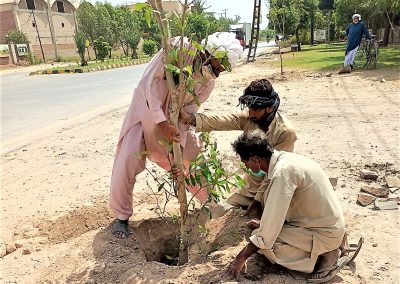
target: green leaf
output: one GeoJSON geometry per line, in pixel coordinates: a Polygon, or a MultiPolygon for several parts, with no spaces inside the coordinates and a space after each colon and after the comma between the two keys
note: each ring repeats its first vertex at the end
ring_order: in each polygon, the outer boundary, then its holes
{"type": "Polygon", "coordinates": [[[158,192],[160,192],[164,187],[165,183],[161,183],[158,187],[158,192]]]}
{"type": "Polygon", "coordinates": [[[176,73],[178,74],[180,73],[180,69],[176,66],[172,64],[167,64],[166,63],[165,68],[172,73],[176,73]]]}
{"type": "Polygon", "coordinates": [[[210,209],[206,206],[203,207],[204,212],[205,210],[207,215],[208,215],[209,219],[212,219],[212,215],[210,209]]]}
{"type": "Polygon", "coordinates": [[[192,41],[192,46],[193,46],[199,50],[202,51],[204,50],[204,47],[202,45],[195,41],[192,41]]]}
{"type": "Polygon", "coordinates": [[[199,97],[195,95],[193,95],[194,102],[195,102],[197,106],[201,106],[200,105],[199,97]]]}
{"type": "Polygon", "coordinates": [[[227,56],[227,51],[216,50],[213,54],[217,59],[221,59],[227,56]]]}
{"type": "Polygon", "coordinates": [[[194,176],[192,175],[190,175],[190,177],[191,185],[194,186],[196,185],[196,180],[194,176]]]}
{"type": "Polygon", "coordinates": [[[146,9],[144,14],[146,22],[149,28],[150,26],[151,28],[151,14],[152,12],[148,9],[146,9]]]}
{"type": "Polygon", "coordinates": [[[149,4],[147,3],[135,3],[133,7],[134,7],[134,10],[139,11],[145,9],[149,7],[149,4]]]}
{"type": "Polygon", "coordinates": [[[196,51],[192,50],[190,50],[186,53],[188,53],[188,55],[192,56],[192,57],[196,55],[196,51]]]}
{"type": "Polygon", "coordinates": [[[185,71],[190,75],[192,75],[193,70],[192,70],[191,66],[186,66],[186,68],[185,66],[183,70],[185,71]]]}

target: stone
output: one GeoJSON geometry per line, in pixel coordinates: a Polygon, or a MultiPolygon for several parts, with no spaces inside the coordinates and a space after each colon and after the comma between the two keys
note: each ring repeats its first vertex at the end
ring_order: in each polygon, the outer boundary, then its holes
{"type": "Polygon", "coordinates": [[[104,263],[98,263],[100,264],[96,264],[94,268],[94,272],[97,274],[98,274],[104,271],[106,266],[106,264],[104,263]]]}
{"type": "Polygon", "coordinates": [[[25,248],[24,250],[23,248],[22,255],[26,255],[31,254],[31,250],[27,248],[25,248]]]}
{"type": "Polygon", "coordinates": [[[390,186],[389,191],[392,193],[396,192],[399,188],[395,187],[391,187],[390,186]]]}
{"type": "Polygon", "coordinates": [[[400,179],[398,177],[394,176],[385,176],[385,179],[388,187],[395,187],[400,188],[400,179]]]}
{"type": "Polygon", "coordinates": [[[358,194],[357,200],[357,204],[358,204],[364,207],[369,205],[375,201],[376,197],[364,194],[358,194]]]}
{"type": "Polygon", "coordinates": [[[23,245],[19,243],[15,243],[16,248],[21,248],[23,245]]]}
{"type": "Polygon", "coordinates": [[[376,243],[375,243],[371,246],[376,247],[379,245],[376,243]]]}
{"type": "Polygon", "coordinates": [[[328,77],[332,77],[333,73],[325,73],[325,76],[328,77]]]}
{"type": "Polygon", "coordinates": [[[7,254],[6,249],[6,245],[4,244],[0,244],[0,258],[2,258],[7,254]]]}
{"type": "Polygon", "coordinates": [[[363,186],[362,188],[361,186],[361,192],[364,192],[372,195],[376,197],[383,198],[384,198],[388,197],[389,193],[389,189],[384,188],[380,187],[363,186]]]}
{"type": "Polygon", "coordinates": [[[372,180],[376,180],[378,177],[379,176],[378,173],[368,170],[364,169],[363,169],[361,170],[360,171],[360,177],[364,179],[372,180]]]}
{"type": "Polygon", "coordinates": [[[382,199],[376,199],[374,203],[375,207],[375,209],[382,210],[396,210],[398,209],[398,205],[396,201],[392,200],[382,199]]]}
{"type": "Polygon", "coordinates": [[[382,78],[380,82],[385,83],[386,81],[386,79],[382,78]]]}
{"type": "Polygon", "coordinates": [[[14,243],[10,243],[6,244],[6,254],[9,254],[15,251],[16,249],[16,247],[14,243]]]}
{"type": "Polygon", "coordinates": [[[332,186],[335,187],[336,187],[338,182],[338,178],[336,177],[330,177],[329,180],[332,186]]]}

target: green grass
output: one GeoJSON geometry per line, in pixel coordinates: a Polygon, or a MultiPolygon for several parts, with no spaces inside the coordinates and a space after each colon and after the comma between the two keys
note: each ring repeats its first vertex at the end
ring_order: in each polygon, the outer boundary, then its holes
{"type": "MultiPolygon", "coordinates": [[[[283,67],[325,71],[337,69],[339,67],[343,65],[344,60],[345,44],[321,44],[316,46],[302,46],[302,52],[295,52],[293,58],[293,53],[289,53],[283,54],[283,67]]],[[[397,46],[391,46],[387,47],[379,47],[378,62],[377,68],[391,68],[400,66],[400,48],[397,46]]],[[[271,63],[275,66],[280,66],[280,60],[271,63]]]]}
{"type": "Polygon", "coordinates": [[[147,59],[148,57],[145,58],[133,59],[129,58],[119,59],[107,59],[103,62],[99,61],[92,61],[88,62],[88,66],[83,66],[83,67],[78,63],[73,64],[71,63],[70,65],[61,67],[55,67],[47,70],[57,70],[72,69],[76,69],[80,68],[84,69],[97,67],[109,65],[113,64],[117,64],[129,62],[134,61],[139,61],[143,59],[147,59]]]}

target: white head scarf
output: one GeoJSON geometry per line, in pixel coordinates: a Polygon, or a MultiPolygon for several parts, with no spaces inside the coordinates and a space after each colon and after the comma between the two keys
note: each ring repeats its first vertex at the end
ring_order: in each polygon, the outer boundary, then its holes
{"type": "MultiPolygon", "coordinates": [[[[226,32],[217,32],[208,36],[207,40],[207,45],[204,47],[212,54],[218,50],[223,51],[227,51],[228,60],[232,68],[235,66],[240,57],[243,52],[243,48],[240,44],[239,40],[236,39],[236,35],[234,33],[226,32]]],[[[203,47],[206,43],[203,39],[201,43],[202,43],[203,47]]]]}
{"type": "Polygon", "coordinates": [[[360,22],[361,20],[361,15],[359,14],[354,14],[352,17],[353,20],[355,17],[358,17],[360,22]]]}

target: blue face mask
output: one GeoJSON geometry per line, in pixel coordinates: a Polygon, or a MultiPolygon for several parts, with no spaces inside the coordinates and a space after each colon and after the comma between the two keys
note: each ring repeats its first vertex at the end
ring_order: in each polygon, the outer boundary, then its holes
{"type": "Polygon", "coordinates": [[[264,177],[266,176],[266,172],[264,172],[264,171],[260,169],[257,173],[253,172],[250,168],[249,170],[250,174],[254,176],[260,177],[264,177]]]}

